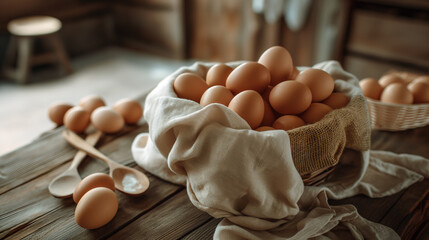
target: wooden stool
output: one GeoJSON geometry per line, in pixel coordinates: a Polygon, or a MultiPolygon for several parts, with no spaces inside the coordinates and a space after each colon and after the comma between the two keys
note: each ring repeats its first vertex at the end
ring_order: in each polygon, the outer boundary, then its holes
{"type": "Polygon", "coordinates": [[[66,53],[61,41],[57,33],[61,28],[61,22],[55,18],[47,16],[32,16],[13,20],[8,23],[8,31],[12,34],[10,44],[7,50],[4,67],[3,69],[5,76],[14,80],[20,83],[26,83],[32,66],[49,63],[60,63],[67,73],[71,73],[72,69],[66,53]],[[36,38],[41,39],[54,51],[37,55],[33,55],[33,46],[36,38]]]}

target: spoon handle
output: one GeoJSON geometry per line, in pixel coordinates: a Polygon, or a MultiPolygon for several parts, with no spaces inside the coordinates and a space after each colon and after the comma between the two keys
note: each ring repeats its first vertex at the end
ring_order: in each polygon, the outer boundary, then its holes
{"type": "MultiPolygon", "coordinates": [[[[92,146],[93,146],[98,142],[102,135],[102,132],[100,131],[95,131],[87,136],[85,139],[86,142],[92,146]]],[[[79,150],[74,157],[71,164],[69,168],[77,168],[78,166],[85,157],[86,157],[87,153],[81,150],[79,150]]]]}
{"type": "Polygon", "coordinates": [[[72,145],[77,148],[85,152],[92,157],[97,158],[104,161],[105,162],[111,167],[113,161],[96,149],[89,144],[75,133],[69,130],[65,130],[63,133],[63,137],[72,145]]]}

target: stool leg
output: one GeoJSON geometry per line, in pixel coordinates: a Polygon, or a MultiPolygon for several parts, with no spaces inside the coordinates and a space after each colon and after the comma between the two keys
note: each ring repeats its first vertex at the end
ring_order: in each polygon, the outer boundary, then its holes
{"type": "Polygon", "coordinates": [[[62,43],[57,34],[52,34],[46,37],[51,41],[51,42],[55,52],[56,52],[58,59],[60,63],[66,72],[66,73],[70,74],[72,72],[72,68],[69,61],[67,54],[62,43]]]}
{"type": "Polygon", "coordinates": [[[6,78],[15,80],[16,78],[15,62],[16,60],[17,43],[17,39],[15,36],[11,36],[9,44],[6,53],[2,69],[3,74],[6,78]]]}
{"type": "Polygon", "coordinates": [[[15,36],[11,36],[10,39],[9,46],[8,46],[4,61],[4,68],[8,68],[13,67],[14,64],[16,60],[17,43],[17,39],[15,36]]]}
{"type": "Polygon", "coordinates": [[[18,40],[18,54],[17,63],[16,76],[15,78],[17,82],[21,83],[25,83],[28,79],[30,68],[30,62],[33,50],[33,38],[29,37],[19,37],[18,40]]]}

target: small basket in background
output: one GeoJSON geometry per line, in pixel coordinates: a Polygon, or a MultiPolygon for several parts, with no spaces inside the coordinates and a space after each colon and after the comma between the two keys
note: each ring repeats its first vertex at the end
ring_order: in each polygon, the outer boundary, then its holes
{"type": "Polygon", "coordinates": [[[368,106],[372,129],[381,130],[398,131],[420,127],[425,126],[429,124],[429,104],[397,104],[385,103],[367,98],[368,106]]]}

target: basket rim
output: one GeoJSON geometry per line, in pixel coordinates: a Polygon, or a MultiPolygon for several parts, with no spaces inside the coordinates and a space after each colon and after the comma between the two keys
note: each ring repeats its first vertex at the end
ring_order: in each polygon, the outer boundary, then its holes
{"type": "Polygon", "coordinates": [[[377,104],[389,106],[396,107],[429,107],[429,103],[422,103],[404,104],[390,103],[382,102],[379,100],[372,99],[367,97],[365,97],[368,102],[377,104]]]}

